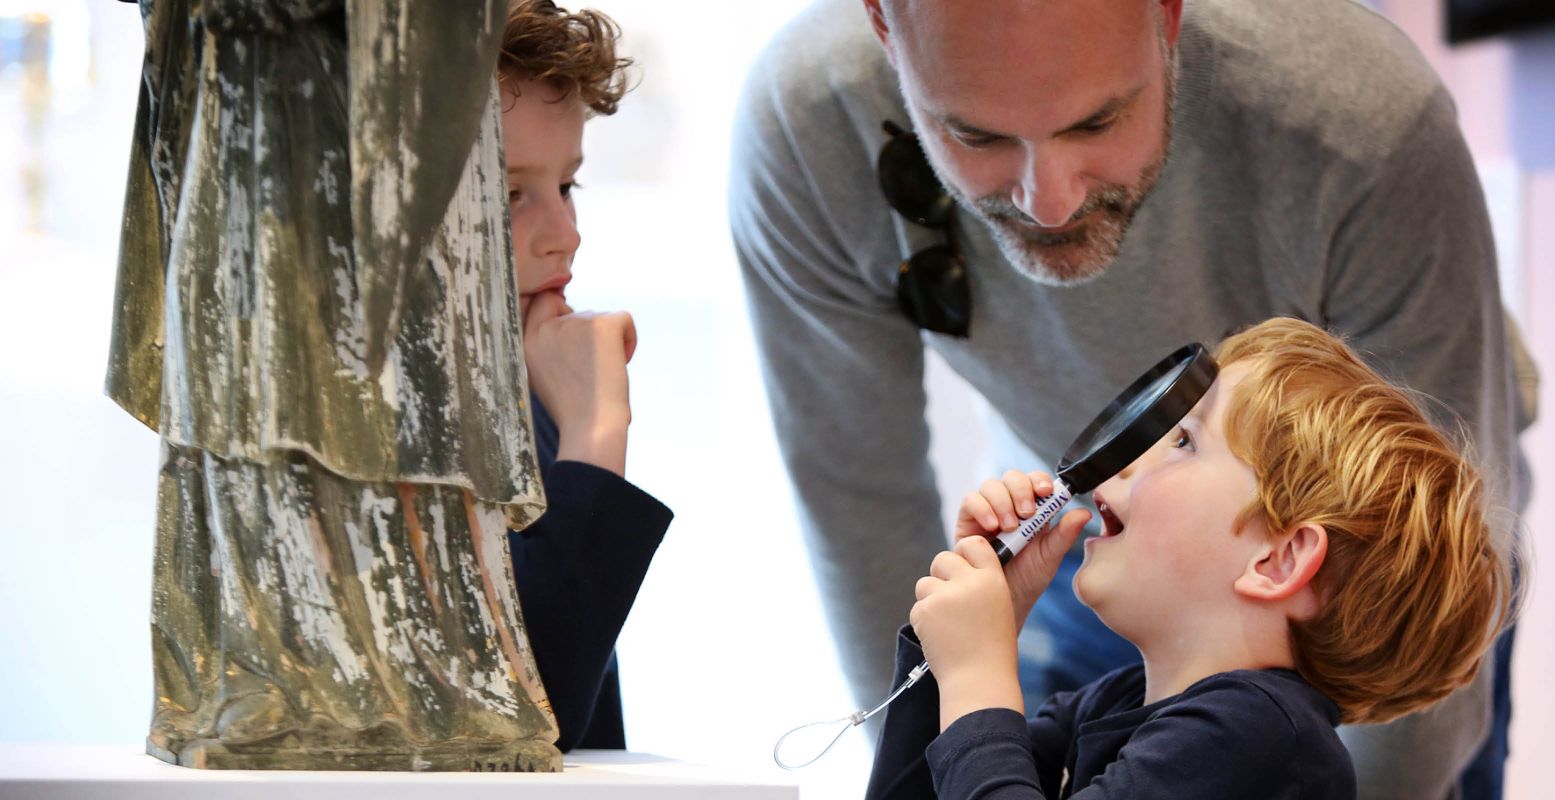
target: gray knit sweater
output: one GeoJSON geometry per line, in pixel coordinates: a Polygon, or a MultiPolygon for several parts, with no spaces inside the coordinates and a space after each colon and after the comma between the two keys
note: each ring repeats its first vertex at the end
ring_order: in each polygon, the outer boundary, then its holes
{"type": "MultiPolygon", "coordinates": [[[[1510,487],[1520,484],[1511,360],[1485,203],[1448,94],[1407,38],[1375,13],[1345,0],[1189,0],[1178,51],[1181,69],[1168,167],[1135,220],[1117,261],[1096,281],[1072,288],[1044,287],[1020,275],[1003,259],[985,227],[964,213],[959,229],[972,283],[973,321],[967,340],[921,333],[897,310],[893,287],[897,263],[938,236],[903,222],[882,200],[873,171],[886,119],[909,125],[895,78],[857,0],[819,0],[778,35],[750,74],[735,130],[730,197],[731,220],[777,430],[835,635],[855,694],[871,699],[888,685],[895,629],[907,618],[913,583],[945,540],[927,448],[923,346],[932,347],[984,397],[1028,446],[1051,463],[1094,411],[1149,364],[1189,340],[1213,345],[1228,333],[1278,314],[1301,317],[1346,335],[1384,373],[1441,401],[1442,421],[1461,417],[1503,503],[1517,505],[1510,487]]],[[[1365,797],[1439,797],[1488,730],[1488,682],[1482,680],[1435,710],[1385,727],[1346,731],[1365,797]]]]}

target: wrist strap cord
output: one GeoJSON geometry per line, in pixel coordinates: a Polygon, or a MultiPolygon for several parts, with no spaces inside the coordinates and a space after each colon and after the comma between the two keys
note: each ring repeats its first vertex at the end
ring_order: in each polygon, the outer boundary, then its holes
{"type": "Polygon", "coordinates": [[[869,711],[856,711],[845,717],[808,723],[790,730],[777,740],[773,750],[773,757],[778,766],[788,770],[796,770],[810,765],[825,755],[850,728],[860,725],[883,710],[906,690],[914,685],[929,672],[929,665],[926,660],[908,674],[905,680],[881,703],[869,711]],[[786,761],[783,757],[785,742],[802,731],[806,732],[797,741],[825,741],[824,747],[808,759],[797,763],[786,761]],[[833,730],[837,731],[827,741],[823,738],[833,730]]]}

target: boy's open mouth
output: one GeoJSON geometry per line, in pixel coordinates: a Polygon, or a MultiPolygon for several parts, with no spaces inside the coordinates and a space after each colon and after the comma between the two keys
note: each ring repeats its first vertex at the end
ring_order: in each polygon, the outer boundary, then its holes
{"type": "Polygon", "coordinates": [[[1098,498],[1095,503],[1103,524],[1103,531],[1101,536],[1108,537],[1122,533],[1125,526],[1103,499],[1098,498]]]}

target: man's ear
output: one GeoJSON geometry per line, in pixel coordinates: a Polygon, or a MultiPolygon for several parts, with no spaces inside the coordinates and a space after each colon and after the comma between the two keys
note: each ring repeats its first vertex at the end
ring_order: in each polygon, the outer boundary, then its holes
{"type": "Polygon", "coordinates": [[[1183,0],[1154,0],[1160,3],[1165,37],[1168,45],[1174,47],[1177,43],[1180,33],[1183,4],[1183,0]]]}
{"type": "Polygon", "coordinates": [[[1309,587],[1314,576],[1325,560],[1328,542],[1326,530],[1322,525],[1304,523],[1268,541],[1255,550],[1244,572],[1234,583],[1234,590],[1242,596],[1257,600],[1276,601],[1288,599],[1309,587]]]}
{"type": "Polygon", "coordinates": [[[869,19],[872,30],[884,48],[888,59],[894,67],[895,63],[894,52],[890,42],[890,32],[882,4],[886,0],[863,0],[864,6],[869,19]]]}

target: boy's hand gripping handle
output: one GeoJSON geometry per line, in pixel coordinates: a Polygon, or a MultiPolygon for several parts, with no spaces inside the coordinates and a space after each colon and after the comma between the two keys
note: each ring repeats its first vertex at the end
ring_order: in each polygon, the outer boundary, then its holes
{"type": "Polygon", "coordinates": [[[1002,564],[1007,564],[1042,530],[1055,518],[1058,513],[1073,497],[1071,490],[1062,480],[1054,478],[1052,493],[1039,503],[1033,516],[1024,521],[1016,530],[998,535],[993,542],[994,549],[1002,564]]]}

